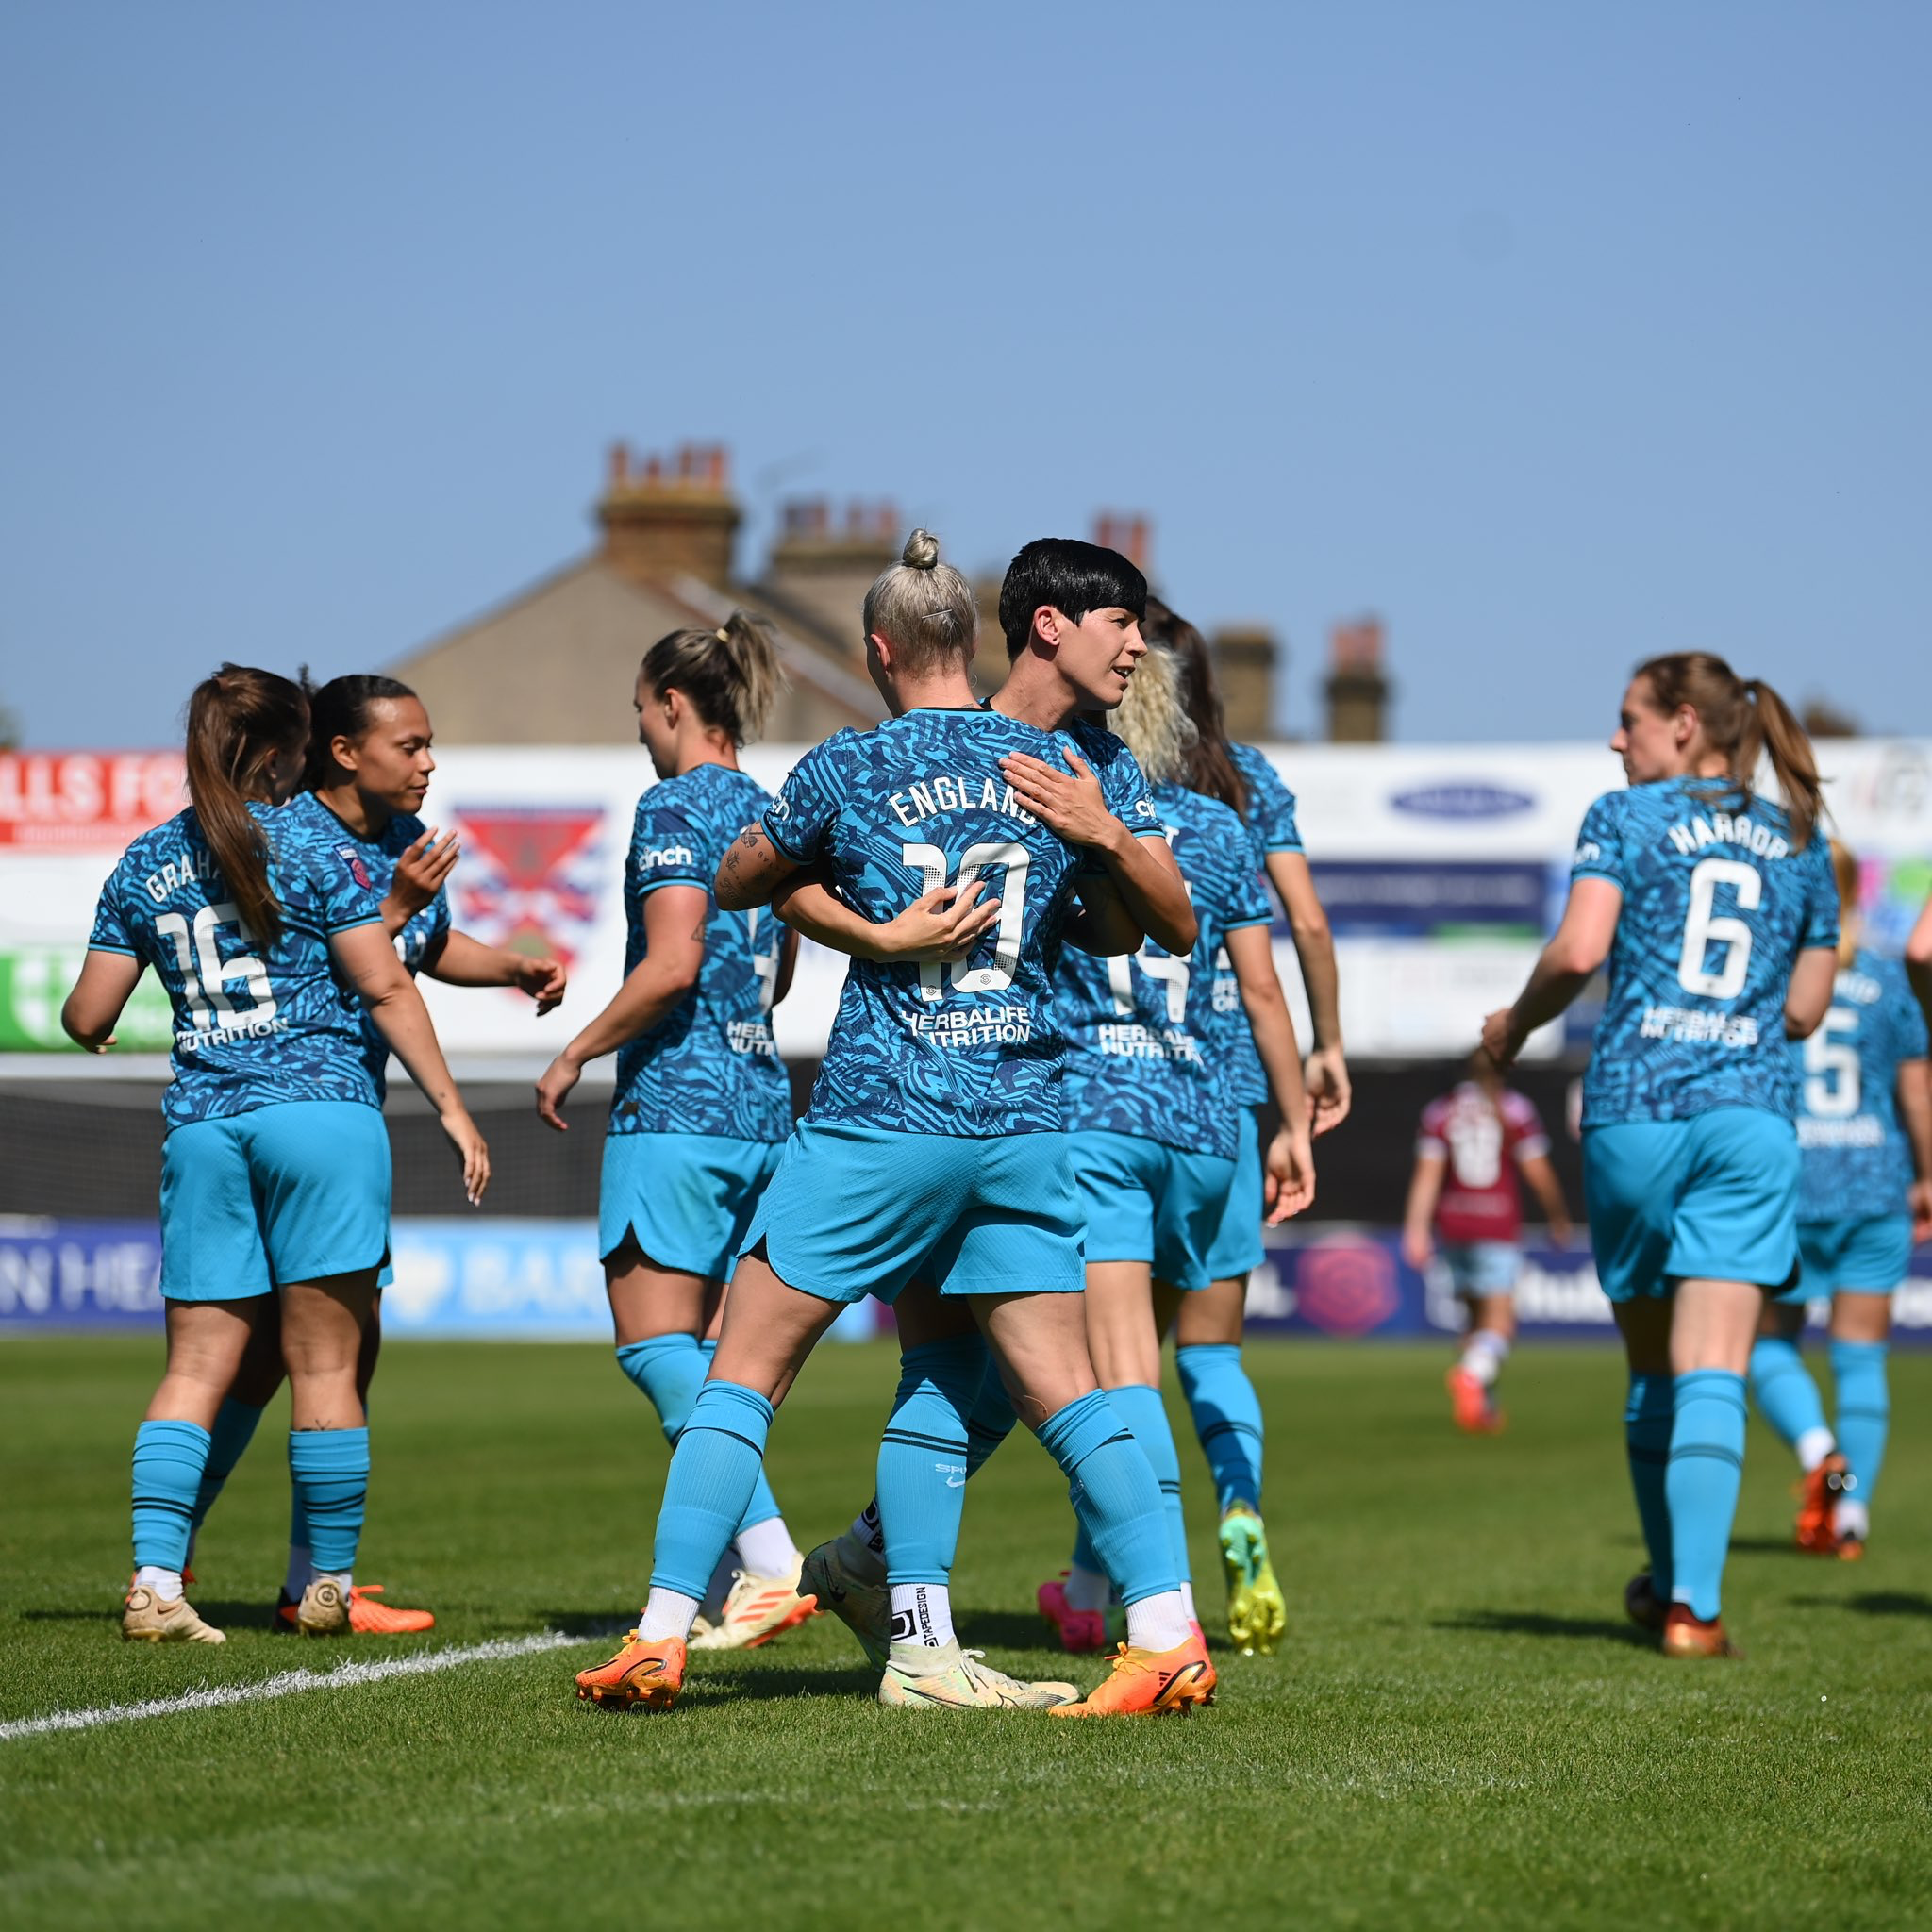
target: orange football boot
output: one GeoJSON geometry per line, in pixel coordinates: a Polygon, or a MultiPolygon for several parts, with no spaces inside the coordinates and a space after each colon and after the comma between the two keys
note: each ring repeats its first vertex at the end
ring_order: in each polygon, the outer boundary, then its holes
{"type": "Polygon", "coordinates": [[[686,1641],[673,1638],[646,1643],[635,1629],[627,1633],[623,1648],[606,1664],[576,1674],[577,1697],[607,1708],[668,1709],[674,1705],[682,1688],[687,1662],[686,1641]]]}
{"type": "MultiPolygon", "coordinates": [[[[352,1586],[348,1635],[387,1635],[418,1633],[434,1628],[435,1615],[427,1610],[403,1608],[369,1600],[383,1593],[384,1586],[352,1586]]],[[[275,1611],[277,1630],[294,1631],[297,1627],[297,1604],[282,1591],[275,1611]]]]}
{"type": "Polygon", "coordinates": [[[1729,1641],[1720,1618],[1706,1620],[1697,1618],[1687,1604],[1673,1603],[1666,1615],[1661,1641],[1662,1655],[1681,1658],[1724,1657],[1737,1658],[1743,1654],[1729,1641]]]}
{"type": "Polygon", "coordinates": [[[1183,1644],[1166,1652],[1156,1653],[1121,1642],[1108,1676],[1084,1701],[1054,1707],[1051,1714],[1063,1717],[1115,1717],[1140,1715],[1190,1714],[1193,1707],[1211,1703],[1218,1674],[1197,1632],[1183,1644]]]}
{"type": "Polygon", "coordinates": [[[1455,1424],[1465,1432],[1483,1434],[1500,1433],[1505,1425],[1505,1419],[1495,1405],[1492,1386],[1484,1383],[1458,1363],[1445,1374],[1445,1385],[1451,1393],[1455,1424]]]}
{"type": "Polygon", "coordinates": [[[1843,1455],[1834,1450],[1803,1478],[1798,1488],[1800,1505],[1795,1523],[1795,1541],[1799,1550],[1829,1557],[1839,1555],[1839,1541],[1833,1523],[1836,1502],[1856,1491],[1856,1480],[1843,1455]]]}

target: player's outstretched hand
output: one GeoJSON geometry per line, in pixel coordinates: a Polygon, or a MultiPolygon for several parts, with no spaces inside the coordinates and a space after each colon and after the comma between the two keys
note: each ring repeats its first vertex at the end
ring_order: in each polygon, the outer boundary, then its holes
{"type": "Polygon", "coordinates": [[[1025,808],[1068,843],[1077,847],[1100,846],[1110,838],[1116,824],[1098,780],[1089,766],[1070,748],[1062,751],[1070,771],[1061,771],[1025,754],[1012,754],[1000,759],[1001,772],[1025,808]]]}
{"type": "Polygon", "coordinates": [[[568,1124],[559,1110],[581,1076],[581,1067],[564,1053],[555,1059],[536,1085],[536,1106],[541,1118],[550,1126],[559,1132],[568,1132],[568,1124]]]}
{"type": "Polygon", "coordinates": [[[1311,1207],[1314,1198],[1315,1174],[1310,1133],[1306,1124],[1283,1124],[1269,1148],[1265,1164],[1264,1190],[1268,1209],[1265,1224],[1274,1226],[1311,1207]]]}
{"type": "Polygon", "coordinates": [[[1916,1244],[1932,1241],[1932,1177],[1913,1182],[1908,1194],[1908,1205],[1913,1224],[1913,1240],[1916,1244]]]}
{"type": "Polygon", "coordinates": [[[438,828],[429,827],[400,855],[386,900],[407,918],[426,908],[446,882],[459,855],[458,836],[453,831],[438,845],[438,828]]]}
{"type": "Polygon", "coordinates": [[[1342,1050],[1339,1047],[1317,1048],[1307,1056],[1304,1074],[1313,1134],[1318,1137],[1340,1125],[1347,1118],[1352,1103],[1352,1088],[1342,1050]]]}
{"type": "Polygon", "coordinates": [[[1433,1254],[1433,1243],[1428,1230],[1405,1227],[1401,1240],[1401,1251],[1404,1260],[1414,1270],[1421,1272],[1425,1268],[1433,1254]]]}
{"type": "Polygon", "coordinates": [[[1521,1049],[1522,1041],[1514,1038],[1514,1008],[1506,1008],[1491,1013],[1483,1023],[1480,1045],[1490,1054],[1500,1069],[1506,1069],[1513,1064],[1521,1049]]]}
{"type": "Polygon", "coordinates": [[[522,959],[516,970],[516,984],[535,1000],[537,1016],[543,1017],[562,1003],[567,987],[567,973],[562,963],[553,958],[531,958],[522,959]]]}
{"type": "Polygon", "coordinates": [[[487,1144],[468,1111],[458,1104],[440,1117],[443,1130],[462,1160],[465,1193],[472,1206],[479,1205],[489,1183],[491,1167],[487,1144]]]}
{"type": "Polygon", "coordinates": [[[886,960],[947,961],[966,959],[1000,917],[1000,903],[979,904],[984,880],[976,877],[964,886],[941,886],[923,895],[893,919],[876,927],[875,941],[879,958],[886,960]]]}

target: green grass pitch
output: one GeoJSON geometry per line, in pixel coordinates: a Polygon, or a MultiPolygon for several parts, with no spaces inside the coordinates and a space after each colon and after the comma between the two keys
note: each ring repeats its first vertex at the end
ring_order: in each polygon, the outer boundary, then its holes
{"type": "MultiPolygon", "coordinates": [[[[1932,1357],[1895,1361],[1895,1435],[1869,1559],[1844,1566],[1790,1553],[1787,1457],[1756,1422],[1725,1607],[1746,1661],[1666,1664],[1622,1622],[1619,1593],[1640,1557],[1620,1448],[1621,1369],[1609,1349],[1524,1349],[1510,1369],[1507,1436],[1469,1441],[1448,1428],[1439,1349],[1262,1344],[1250,1351],[1271,1421],[1268,1517],[1291,1614],[1289,1644],[1274,1661],[1219,1655],[1220,1701],[1191,1721],[1077,1725],[1031,1714],[885,1713],[844,1630],[827,1617],[760,1653],[698,1660],[684,1702],[669,1716],[608,1716],[575,1702],[570,1678],[641,1601],[666,1455],[653,1419],[599,1348],[408,1344],[389,1350],[375,1401],[376,1484],[358,1574],[441,1615],[429,1638],[319,1644],[268,1634],[288,1508],[280,1418],[266,1425],[204,1536],[195,1601],[231,1631],[225,1649],[146,1649],[117,1641],[118,1584],[126,1573],[126,1449],[160,1358],[153,1341],[37,1340],[0,1344],[0,1721],[548,1629],[592,1637],[580,1647],[232,1707],[0,1741],[0,1895],[9,1925],[120,1928],[332,1923],[417,1928],[865,1924],[925,1926],[1702,1926],[1857,1928],[1932,1921],[1932,1357]]],[[[955,1585],[963,1636],[1009,1669],[1056,1674],[1031,1599],[1070,1542],[1064,1491],[1038,1446],[1018,1438],[974,1480],[955,1585]]],[[[838,1529],[864,1499],[894,1358],[880,1345],[821,1350],[774,1432],[773,1474],[794,1532],[808,1543],[838,1529]]],[[[1222,1603],[1208,1497],[1191,1436],[1182,1433],[1202,1602],[1211,1633],[1222,1603]]]]}

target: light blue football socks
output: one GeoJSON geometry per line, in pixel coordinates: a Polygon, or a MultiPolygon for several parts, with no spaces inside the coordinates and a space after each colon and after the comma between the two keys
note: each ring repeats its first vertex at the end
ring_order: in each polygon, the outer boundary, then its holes
{"type": "MultiPolygon", "coordinates": [[[[680,1332],[651,1337],[615,1348],[615,1358],[621,1371],[649,1400],[658,1415],[665,1440],[675,1449],[707,1377],[716,1343],[680,1332]]],[[[737,1526],[741,1532],[782,1516],[761,1465],[743,1521],[737,1526]]]]}
{"type": "Polygon", "coordinates": [[[1161,1493],[1171,1552],[1177,1574],[1183,1584],[1191,1581],[1181,1497],[1181,1478],[1177,1450],[1159,1389],[1147,1385],[1124,1385],[1105,1391],[1108,1404],[1132,1432],[1153,1470],[1161,1493]]]}
{"type": "Polygon", "coordinates": [[[192,1423],[175,1420],[144,1421],[138,1427],[132,1457],[132,1509],[133,1560],[138,1570],[152,1569],[177,1574],[185,1565],[196,1499],[209,1453],[210,1432],[192,1423]]]}
{"type": "Polygon", "coordinates": [[[231,1398],[224,1398],[209,1438],[209,1447],[192,1508],[190,1537],[191,1551],[194,1537],[253,1438],[264,1410],[250,1407],[231,1398]]]}
{"type": "Polygon", "coordinates": [[[979,1391],[967,1418],[967,1474],[969,1478],[990,1458],[1015,1427],[1017,1419],[998,1369],[989,1351],[979,1391]]]}
{"type": "Polygon", "coordinates": [[[964,1491],[969,1474],[969,1413],[977,1400],[987,1369],[987,1348],[977,1333],[941,1340],[904,1351],[894,1406],[882,1435],[877,1459],[875,1497],[891,1584],[948,1585],[962,1518],[964,1491]]]}
{"type": "Polygon", "coordinates": [[[1889,1344],[1832,1341],[1828,1353],[1836,1388],[1837,1438],[1857,1482],[1853,1494],[1858,1506],[1869,1508],[1884,1460],[1889,1430],[1890,1407],[1887,1367],[1889,1344]]]}
{"type": "Polygon", "coordinates": [[[1142,1599],[1171,1593],[1179,1601],[1180,1578],[1175,1569],[1159,1486],[1144,1451],[1102,1391],[1095,1390],[1058,1409],[1041,1425],[1038,1438],[1069,1479],[1071,1500],[1104,1570],[1129,1608],[1142,1599]]]}
{"type": "Polygon", "coordinates": [[[1672,1560],[1671,1599],[1688,1605],[1696,1617],[1707,1621],[1720,1615],[1722,1577],[1740,1491],[1745,1438],[1746,1396],[1744,1377],[1724,1370],[1703,1369],[1677,1376],[1665,1483],[1669,1509],[1672,1560]]]}
{"type": "Polygon", "coordinates": [[[1182,1391],[1215,1484],[1219,1512],[1224,1515],[1238,1501],[1260,1507],[1265,1428],[1258,1398],[1242,1362],[1240,1344],[1203,1344],[1176,1348],[1175,1360],[1182,1391]]]}
{"type": "Polygon", "coordinates": [[[700,1603],[719,1560],[743,1519],[758,1480],[774,1411],[770,1401],[747,1386],[708,1379],[699,1391],[674,1452],[656,1533],[652,1587],[700,1603]]]}
{"type": "MultiPolygon", "coordinates": [[[[782,1514],[761,1461],[754,1485],[752,1495],[739,1526],[740,1534],[774,1520],[782,1522],[782,1514]]],[[[698,1345],[704,1367],[704,1375],[708,1375],[718,1343],[715,1338],[701,1340],[698,1345]]],[[[774,1574],[752,1562],[749,1556],[741,1550],[746,1567],[763,1574],[774,1574]]],[[[785,1541],[789,1548],[791,1540],[788,1533],[785,1541]]]]}
{"type": "Polygon", "coordinates": [[[1750,1358],[1750,1391],[1764,1418],[1788,1446],[1797,1451],[1807,1470],[1814,1466],[1830,1448],[1832,1439],[1817,1386],[1793,1340],[1761,1337],[1754,1343],[1750,1358]]]}
{"type": "Polygon", "coordinates": [[[1665,1491],[1674,1413],[1674,1378],[1667,1374],[1631,1374],[1624,1419],[1627,1460],[1656,1595],[1664,1602],[1670,1599],[1673,1578],[1672,1522],[1665,1491]]]}
{"type": "Polygon", "coordinates": [[[371,1467],[370,1435],[367,1425],[352,1429],[291,1431],[289,1441],[289,1464],[295,1492],[296,1521],[306,1525],[312,1566],[318,1575],[342,1575],[352,1572],[363,1525],[371,1467]]]}

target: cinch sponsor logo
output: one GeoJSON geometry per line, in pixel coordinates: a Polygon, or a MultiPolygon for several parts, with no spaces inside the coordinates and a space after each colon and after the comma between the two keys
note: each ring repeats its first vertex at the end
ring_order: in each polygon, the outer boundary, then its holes
{"type": "Polygon", "coordinates": [[[644,866],[670,865],[689,865],[694,863],[694,856],[691,849],[681,845],[660,848],[646,848],[640,856],[640,863],[644,866]]]}
{"type": "Polygon", "coordinates": [[[1435,784],[1391,795],[1393,808],[1413,814],[1454,819],[1497,818],[1533,809],[1536,800],[1529,795],[1479,781],[1435,784]]]}

